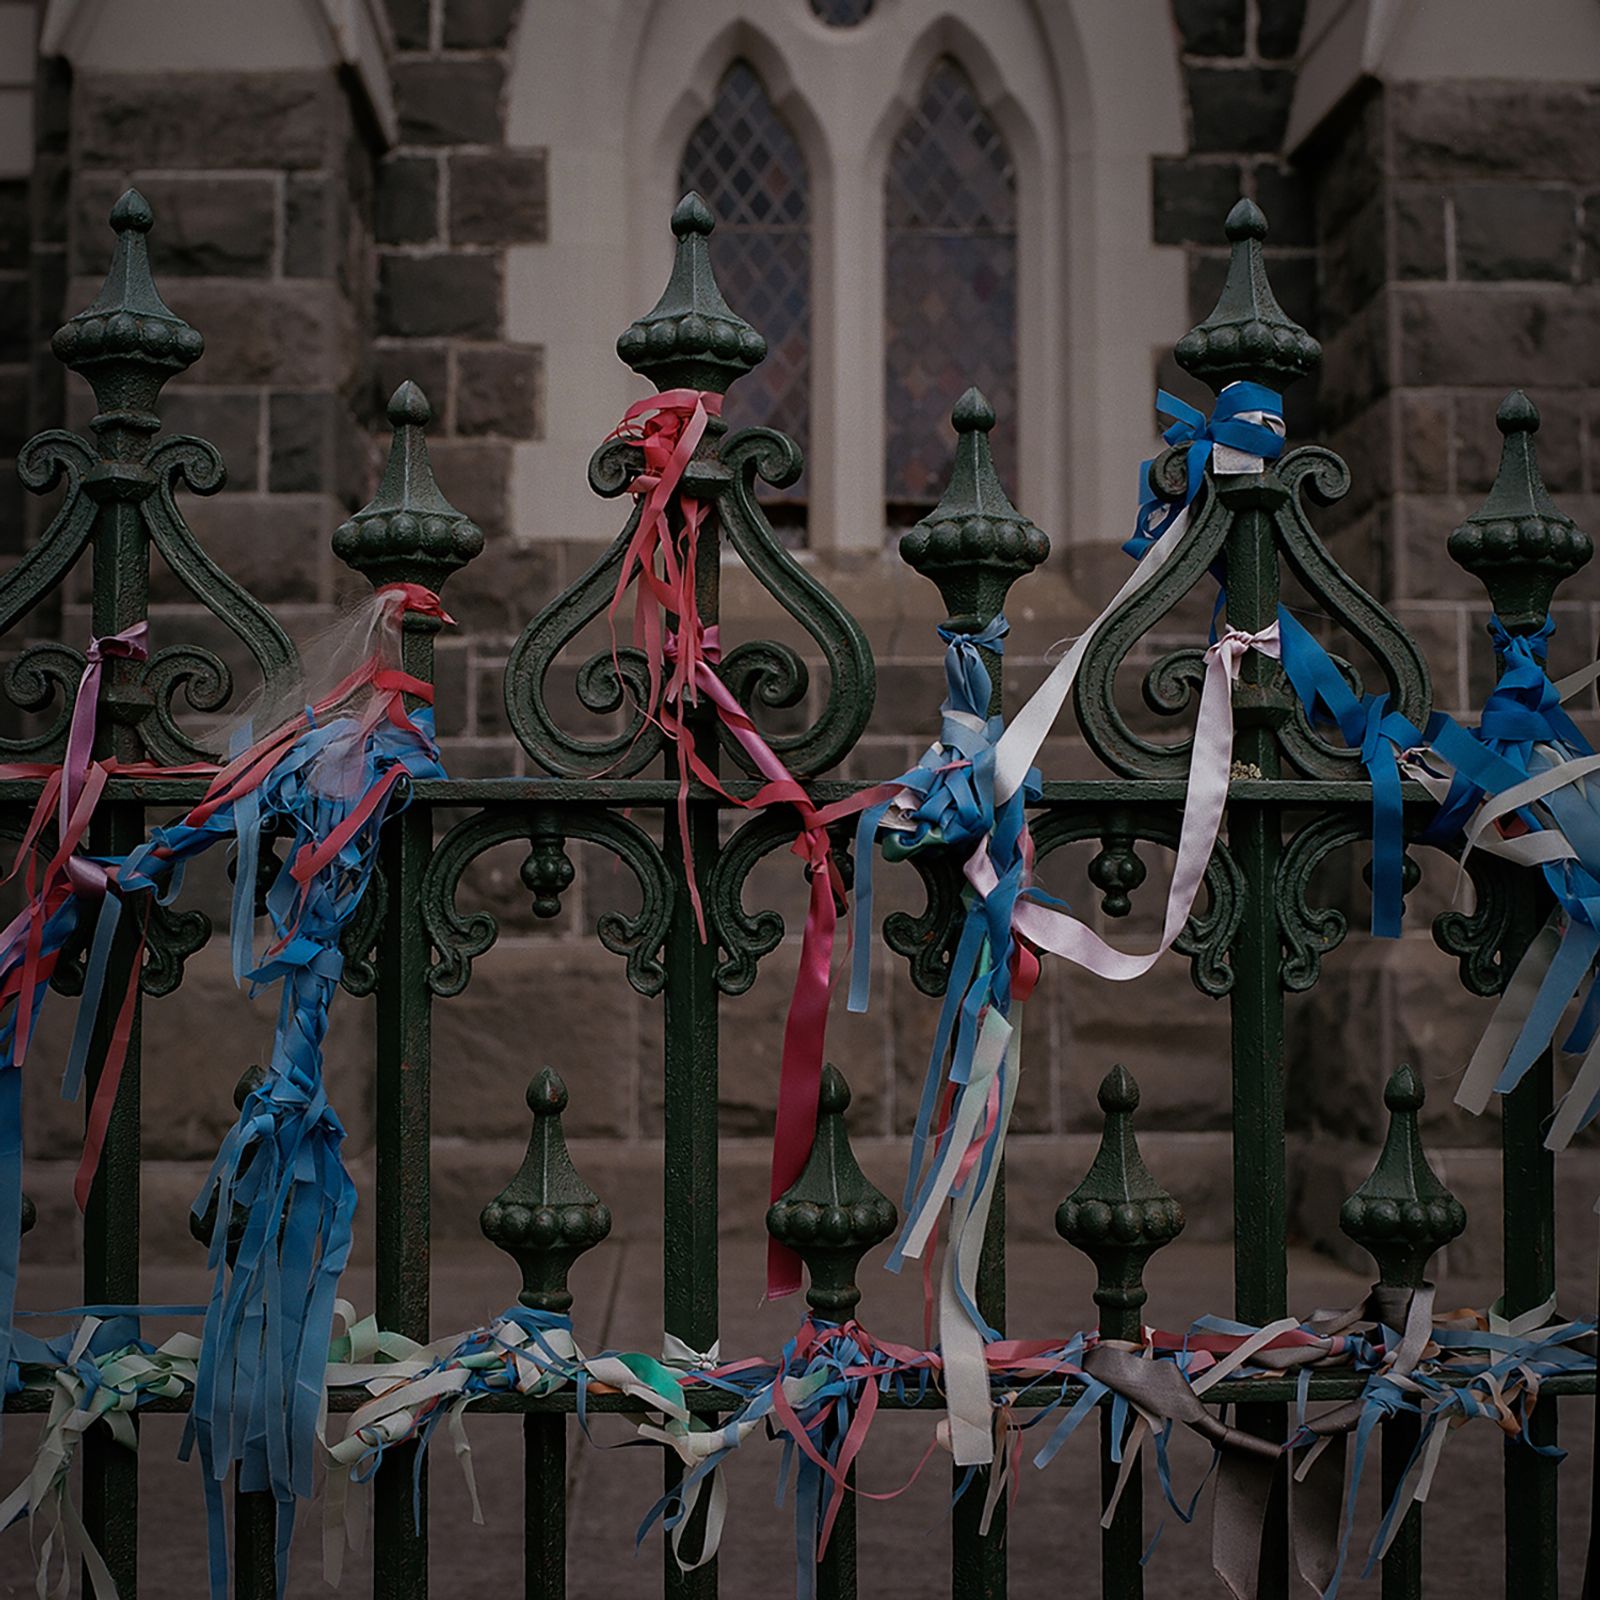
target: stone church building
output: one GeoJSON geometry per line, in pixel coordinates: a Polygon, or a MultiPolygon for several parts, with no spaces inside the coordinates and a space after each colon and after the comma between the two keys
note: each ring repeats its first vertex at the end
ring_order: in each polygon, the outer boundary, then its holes
{"type": "MultiPolygon", "coordinates": [[[[1000,413],[994,447],[1013,499],[1052,539],[1051,560],[1012,593],[1011,708],[1120,581],[1139,461],[1156,443],[1156,384],[1198,399],[1169,359],[1172,345],[1215,301],[1227,255],[1221,219],[1246,194],[1271,220],[1265,259],[1282,305],[1323,342],[1323,371],[1287,400],[1291,439],[1325,441],[1350,461],[1354,490],[1318,520],[1336,555],[1423,643],[1441,708],[1467,714],[1489,682],[1483,593],[1443,555],[1446,534],[1483,499],[1498,457],[1495,405],[1515,385],[1538,403],[1543,474],[1564,511],[1600,533],[1600,7],[1583,0],[1027,0],[132,0],[0,0],[0,551],[20,555],[46,515],[11,464],[31,432],[87,422],[89,394],[50,354],[50,333],[92,298],[109,255],[108,209],[131,182],[155,208],[152,259],[166,300],[205,335],[206,356],[166,392],[167,426],[215,441],[229,468],[225,492],[186,508],[214,557],[304,636],[352,590],[328,536],[373,490],[389,393],[410,377],[432,401],[431,461],[444,492],[485,530],[488,546],[445,595],[460,625],[439,647],[439,718],[453,774],[525,772],[499,697],[504,656],[524,621],[586,567],[621,515],[586,485],[586,459],[642,389],[613,346],[666,280],[673,202],[694,187],[719,219],[712,252],[728,301],[768,338],[768,359],[729,396],[729,417],[781,426],[806,448],[806,473],[768,505],[781,535],[863,621],[879,658],[878,710],[849,775],[887,779],[912,765],[938,725],[939,599],[894,554],[895,535],[936,501],[951,460],[950,404],[976,382],[1000,413]]],[[[435,1201],[439,1234],[467,1238],[526,1137],[503,1090],[548,1059],[567,1076],[586,1176],[615,1198],[659,1138],[660,1008],[633,997],[591,929],[625,887],[595,855],[551,923],[535,923],[510,849],[473,880],[504,926],[464,997],[435,1009],[435,1201]]],[[[1370,1153],[1386,1074],[1409,1059],[1432,1086],[1430,1150],[1469,1210],[1493,1214],[1496,1125],[1456,1114],[1448,1088],[1483,1021],[1428,932],[1455,885],[1430,869],[1398,946],[1352,936],[1293,1015],[1288,1064],[1301,1232],[1322,1240],[1370,1153]]],[[[1141,1079],[1146,1157],[1204,1233],[1228,1217],[1226,1010],[1194,992],[1176,957],[1130,992],[1055,972],[1030,1011],[1030,1054],[1013,1130],[1013,1228],[1041,1232],[1094,1140],[1093,1085],[1119,1059],[1141,1079]]],[[[233,1113],[228,1091],[252,1048],[219,946],[151,1016],[146,1053],[147,1233],[181,1235],[187,1202],[233,1113]]],[[[829,1047],[855,1087],[852,1135],[887,1188],[901,1166],[932,1023],[929,1006],[885,960],[868,1017],[835,1016],[829,1047]]],[[[793,964],[772,959],[749,994],[725,1002],[725,1215],[759,1231],[778,1046],[793,964]]],[[[335,1022],[330,1063],[356,1166],[370,1159],[370,1016],[353,1000],[335,1022]]],[[[41,1094],[31,1108],[29,1193],[65,1215],[79,1114],[41,1094]]],[[[1600,618],[1600,577],[1591,569],[1565,590],[1552,662],[1565,671],[1589,658],[1600,618]]],[[[729,570],[722,618],[730,637],[782,631],[765,593],[729,570]]],[[[1080,776],[1086,757],[1067,720],[1044,752],[1047,776],[1080,776]]],[[[1586,1209],[1600,1178],[1582,1149],[1562,1161],[1563,1194],[1586,1209]]],[[[774,862],[766,889],[797,936],[805,887],[774,862]]],[[[70,600],[34,619],[37,634],[81,640],[87,613],[70,600]]],[[[1132,943],[1154,926],[1162,866],[1151,879],[1118,933],[1132,943]]],[[[193,634],[205,624],[158,587],[156,609],[193,634]]]]}

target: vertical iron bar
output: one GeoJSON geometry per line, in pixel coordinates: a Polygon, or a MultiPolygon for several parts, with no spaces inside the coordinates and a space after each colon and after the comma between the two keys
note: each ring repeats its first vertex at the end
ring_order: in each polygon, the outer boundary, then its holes
{"type": "Polygon", "coordinates": [[[242,1491],[237,1488],[237,1470],[235,1475],[233,1577],[236,1600],[272,1600],[277,1592],[276,1556],[276,1503],[270,1491],[242,1491]]]}
{"type": "MultiPolygon", "coordinates": [[[[1280,984],[1280,946],[1274,893],[1281,850],[1280,820],[1274,807],[1230,801],[1227,821],[1229,845],[1244,878],[1244,908],[1232,953],[1234,983],[1230,1000],[1233,1133],[1235,1310],[1241,1321],[1262,1325],[1285,1314],[1287,1298],[1287,1229],[1283,996],[1280,984]]],[[[1227,542],[1228,625],[1255,634],[1277,620],[1278,566],[1271,519],[1257,494],[1233,492],[1238,503],[1227,542]]],[[[1261,693],[1278,669],[1253,652],[1245,660],[1236,697],[1235,759],[1270,779],[1281,775],[1272,708],[1261,693]]],[[[1279,1469],[1263,1533],[1259,1590],[1264,1596],[1288,1593],[1287,1482],[1279,1469]]],[[[1239,1427],[1281,1440],[1287,1414],[1281,1405],[1240,1406],[1239,1427]]]]}
{"type": "MultiPolygon", "coordinates": [[[[1003,1600],[1007,1590],[1006,1507],[1003,1500],[995,1509],[987,1538],[979,1531],[988,1483],[988,1469],[980,1469],[952,1511],[952,1592],[955,1600],[1003,1600]]],[[[1006,1213],[1006,1173],[1003,1160],[996,1175],[995,1188],[978,1265],[977,1300],[980,1312],[994,1329],[1004,1333],[1006,1305],[1005,1225],[1006,1213]]],[[[988,714],[992,717],[1003,709],[1003,655],[983,648],[981,655],[990,676],[992,689],[988,714]]],[[[958,1486],[968,1469],[955,1467],[953,1480],[958,1486]]],[[[992,618],[980,615],[980,628],[992,618]]]]}
{"type": "Polygon", "coordinates": [[[563,1414],[530,1413],[524,1417],[524,1567],[526,1600],[566,1600],[566,1420],[563,1414]]]}
{"type": "MultiPolygon", "coordinates": [[[[1143,1600],[1143,1515],[1142,1472],[1135,1471],[1127,1484],[1110,1526],[1102,1530],[1101,1594],[1104,1600],[1143,1600]]],[[[1142,1310],[1101,1306],[1099,1325],[1101,1338],[1138,1341],[1141,1336],[1142,1310]]],[[[1112,1460],[1114,1441],[1111,1407],[1102,1406],[1100,1418],[1101,1445],[1100,1476],[1102,1507],[1109,1503],[1121,1467],[1112,1460]]]]}
{"type": "MultiPolygon", "coordinates": [[[[1382,1564],[1381,1600],[1422,1600],[1422,1506],[1414,1502],[1408,1508],[1382,1564]]],[[[1420,1435],[1420,1419],[1413,1415],[1398,1413],[1383,1420],[1381,1465],[1382,1503],[1387,1507],[1402,1487],[1407,1466],[1420,1435]]]]}
{"type": "MultiPolygon", "coordinates": [[[[98,1169],[90,1190],[84,1216],[84,1289],[86,1303],[138,1304],[140,1293],[140,1059],[143,1000],[136,1000],[133,1027],[98,1169]]],[[[133,1600],[137,1592],[138,1471],[136,1454],[118,1445],[103,1426],[87,1433],[83,1445],[83,1517],[91,1539],[102,1552],[123,1600],[133,1600]]],[[[146,617],[148,610],[148,548],[136,501],[115,499],[103,506],[93,540],[92,630],[97,637],[113,634],[146,617]]],[[[143,841],[144,811],[138,802],[103,805],[90,827],[91,847],[100,853],[123,854],[143,841]]],[[[103,714],[97,724],[95,755],[135,761],[143,752],[136,728],[103,714]]],[[[116,1006],[107,1005],[96,1023],[86,1070],[85,1109],[92,1105],[114,1029],[116,1006]]],[[[123,994],[135,953],[135,930],[130,917],[119,930],[107,976],[107,995],[123,994]]],[[[133,676],[134,663],[116,659],[106,662],[101,698],[133,676]]]]}
{"type": "MultiPolygon", "coordinates": [[[[1555,1290],[1554,1157],[1544,1146],[1544,1133],[1554,1109],[1552,1055],[1547,1049],[1515,1091],[1505,1097],[1502,1110],[1505,1315],[1513,1317],[1541,1305],[1555,1290]]],[[[1509,1600],[1556,1600],[1558,1589],[1557,1462],[1509,1439],[1505,1447],[1506,1591],[1509,1600]]],[[[1557,1407],[1546,1403],[1535,1408],[1528,1426],[1530,1443],[1553,1446],[1557,1436],[1557,1407]]],[[[1536,926],[1538,915],[1531,902],[1513,960],[1509,951],[1507,970],[1513,970],[1536,926]]]]}
{"type": "MultiPolygon", "coordinates": [[[[719,811],[715,800],[691,799],[688,804],[688,839],[681,837],[675,808],[667,808],[663,822],[664,852],[671,881],[678,885],[665,949],[664,1032],[664,1328],[697,1350],[708,1350],[717,1338],[719,1317],[718,1199],[719,1180],[719,1041],[715,943],[702,939],[687,891],[686,857],[692,861],[697,883],[708,883],[719,848],[719,811]]],[[[671,1600],[712,1600],[719,1589],[716,1560],[685,1573],[664,1540],[664,1593],[671,1600]]],[[[718,545],[712,540],[701,552],[697,577],[697,605],[708,627],[718,616],[718,545]]],[[[689,713],[699,755],[714,772],[719,762],[715,723],[704,702],[689,713]]],[[[684,1533],[684,1551],[698,1553],[706,1499],[684,1533]]],[[[668,1455],[664,1479],[669,1490],[681,1477],[681,1463],[668,1455]]],[[[707,428],[706,444],[713,445],[722,428],[707,428]]]]}
{"type": "MultiPolygon", "coordinates": [[[[431,950],[420,918],[421,884],[433,843],[431,809],[415,800],[385,825],[379,854],[388,900],[379,946],[376,1000],[376,1307],[380,1325],[423,1343],[430,1337],[430,1132],[431,1012],[427,978],[431,950]]],[[[417,1463],[415,1443],[389,1450],[375,1477],[373,1583],[376,1600],[425,1600],[428,1590],[428,1488],[425,1463],[417,1463]]],[[[432,682],[435,620],[408,613],[403,624],[402,659],[405,672],[432,682]]]]}
{"type": "Polygon", "coordinates": [[[817,1581],[817,1600],[857,1600],[857,1506],[855,1494],[856,1473],[853,1465],[846,1474],[849,1487],[839,1506],[827,1550],[818,1564],[817,1581]]]}

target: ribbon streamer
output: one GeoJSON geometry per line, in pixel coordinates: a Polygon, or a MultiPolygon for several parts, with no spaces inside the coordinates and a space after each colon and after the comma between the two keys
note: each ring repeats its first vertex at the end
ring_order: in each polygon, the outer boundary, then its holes
{"type": "MultiPolygon", "coordinates": [[[[1509,1321],[1490,1311],[1437,1314],[1429,1287],[1415,1293],[1377,1288],[1363,1305],[1255,1328],[1206,1316],[1181,1334],[1146,1327],[1137,1343],[1102,1340],[1091,1332],[1063,1340],[991,1340],[982,1356],[993,1405],[994,1458],[981,1521],[1019,1491],[1023,1435],[1037,1426],[1050,1429],[1032,1464],[1042,1469],[1100,1404],[1111,1404],[1118,1478],[1103,1515],[1108,1523],[1144,1449],[1153,1450],[1164,1500],[1183,1521],[1192,1519],[1204,1481],[1186,1500],[1176,1493],[1166,1452],[1171,1426],[1179,1421],[1210,1441],[1220,1465],[1214,1548],[1218,1571],[1237,1600],[1253,1600],[1266,1495],[1280,1457],[1299,1453],[1291,1511],[1299,1571],[1332,1600],[1352,1541],[1355,1498],[1372,1426],[1398,1410],[1420,1415],[1419,1441],[1368,1548],[1368,1566],[1383,1556],[1410,1503],[1427,1499],[1448,1435],[1478,1417],[1521,1440],[1545,1376],[1593,1371],[1594,1323],[1550,1323],[1551,1304],[1509,1321]],[[1204,1398],[1219,1382],[1301,1373],[1299,1423],[1284,1444],[1237,1432],[1210,1412],[1204,1398]],[[1362,1373],[1361,1397],[1308,1418],[1303,1380],[1314,1370],[1362,1373]],[[1357,1446],[1348,1489],[1342,1463],[1347,1438],[1357,1446]]],[[[809,1597],[846,1493],[892,1500],[915,1480],[939,1444],[954,1445],[944,1421],[903,1485],[869,1492],[851,1481],[874,1418],[885,1403],[912,1406],[949,1375],[945,1356],[876,1338],[858,1323],[807,1319],[776,1360],[721,1360],[667,1340],[672,1365],[634,1351],[583,1355],[568,1316],[514,1307],[480,1329],[425,1345],[386,1332],[338,1300],[324,1367],[309,1379],[320,1394],[315,1436],[325,1465],[324,1573],[337,1583],[346,1546],[358,1548],[364,1523],[358,1492],[394,1445],[415,1442],[421,1458],[442,1423],[479,1512],[464,1413],[489,1395],[575,1393],[579,1424],[588,1435],[590,1396],[625,1393],[643,1408],[636,1436],[678,1454],[686,1475],[644,1518],[640,1539],[659,1521],[686,1571],[715,1555],[728,1507],[721,1467],[758,1431],[780,1442],[779,1501],[793,1496],[798,1593],[809,1597]],[[367,1393],[336,1441],[327,1441],[331,1391],[356,1387],[367,1393]],[[708,1509],[699,1550],[682,1549],[683,1534],[702,1501],[708,1509]],[[713,1396],[729,1420],[713,1426],[690,1402],[693,1395],[713,1396]]],[[[149,1398],[194,1394],[201,1346],[185,1333],[156,1348],[140,1340],[130,1317],[200,1313],[201,1307],[90,1306],[51,1314],[84,1316],[76,1330],[48,1341],[21,1335],[3,1388],[48,1393],[52,1403],[32,1470],[0,1509],[0,1526],[25,1514],[44,1535],[36,1559],[44,1593],[52,1560],[86,1561],[100,1600],[116,1592],[71,1503],[69,1467],[78,1436],[99,1415],[128,1448],[136,1442],[126,1415],[149,1398]]]]}
{"type": "MultiPolygon", "coordinates": [[[[782,804],[794,806],[801,825],[792,851],[804,862],[810,883],[809,904],[795,985],[786,1018],[773,1146],[771,1197],[775,1201],[801,1173],[813,1141],[824,1052],[836,924],[847,895],[828,832],[830,825],[891,797],[887,784],[822,808],[816,807],[714,670],[721,654],[718,628],[701,622],[696,589],[699,544],[711,507],[682,488],[683,477],[711,417],[721,415],[722,395],[679,388],[659,393],[631,405],[612,436],[638,443],[644,464],[629,486],[641,505],[608,612],[619,681],[624,681],[615,651],[616,617],[630,584],[635,586],[633,641],[647,659],[648,689],[641,716],[662,731],[676,751],[678,779],[677,807],[685,880],[702,941],[709,936],[688,837],[690,779],[696,779],[728,802],[749,810],[782,804]],[[703,700],[750,758],[765,783],[749,801],[731,795],[698,751],[689,711],[703,700]]],[[[786,1245],[769,1242],[767,1295],[772,1299],[795,1292],[801,1285],[801,1262],[786,1245]]]]}

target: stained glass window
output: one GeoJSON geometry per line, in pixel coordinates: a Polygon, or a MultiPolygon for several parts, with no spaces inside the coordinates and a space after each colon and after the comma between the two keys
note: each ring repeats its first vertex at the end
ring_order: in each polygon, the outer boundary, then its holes
{"type": "Polygon", "coordinates": [[[853,26],[863,21],[874,10],[874,0],[810,0],[811,11],[829,26],[853,26]]]}
{"type": "Polygon", "coordinates": [[[889,523],[896,526],[914,520],[936,501],[946,482],[954,450],[948,411],[969,384],[980,386],[1002,418],[993,438],[997,468],[1015,490],[1017,363],[1017,215],[1015,171],[1009,148],[958,63],[943,57],[933,66],[916,106],[896,135],[886,179],[886,475],[889,523]]]}
{"type": "MultiPolygon", "coordinates": [[[[768,355],[762,364],[737,382],[727,413],[733,427],[758,424],[781,429],[806,449],[809,434],[810,232],[808,177],[804,158],[794,135],[775,109],[758,74],[741,59],[724,76],[711,111],[695,128],[685,147],[680,169],[680,189],[699,191],[718,221],[711,243],[713,263],[728,303],[767,338],[768,355]]],[[[803,523],[807,480],[803,478],[769,505],[775,523],[803,523]]]]}

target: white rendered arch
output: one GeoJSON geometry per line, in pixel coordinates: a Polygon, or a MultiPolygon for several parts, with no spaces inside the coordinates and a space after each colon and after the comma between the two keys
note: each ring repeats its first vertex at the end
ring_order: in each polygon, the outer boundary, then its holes
{"type": "Polygon", "coordinates": [[[520,30],[508,90],[510,142],[550,149],[551,242],[508,252],[508,334],[547,347],[548,436],[517,448],[515,525],[523,537],[597,537],[614,530],[615,509],[597,504],[583,482],[587,455],[642,385],[606,354],[616,334],[654,301],[665,276],[671,241],[666,229],[683,145],[733,60],[750,60],[808,160],[812,205],[813,288],[811,545],[818,551],[879,548],[883,538],[883,177],[894,135],[938,56],[950,54],[968,74],[1011,146],[1019,183],[1019,390],[1021,434],[1018,503],[1063,544],[1121,539],[1134,466],[1152,438],[1151,358],[1186,326],[1182,252],[1151,245],[1151,156],[1184,148],[1176,46],[1167,0],[987,0],[975,29],[939,0],[883,0],[858,28],[828,28],[799,0],[542,0],[520,30]]]}

